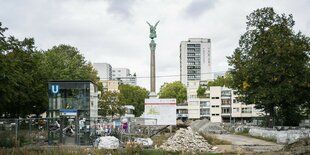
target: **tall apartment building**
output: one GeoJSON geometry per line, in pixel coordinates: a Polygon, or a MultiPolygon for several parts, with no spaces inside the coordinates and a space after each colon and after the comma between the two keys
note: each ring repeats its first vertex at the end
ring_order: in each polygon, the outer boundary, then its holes
{"type": "Polygon", "coordinates": [[[112,66],[110,64],[106,63],[93,63],[94,68],[98,71],[98,74],[100,78],[100,80],[111,80],[112,78],[112,66]]]}
{"type": "Polygon", "coordinates": [[[243,103],[238,101],[238,95],[234,94],[235,90],[229,88],[217,86],[211,86],[205,93],[203,97],[197,97],[197,90],[199,85],[206,86],[207,81],[189,81],[189,84],[187,88],[188,97],[188,101],[187,105],[183,105],[177,106],[177,117],[181,118],[196,119],[206,118],[213,122],[241,122],[250,121],[259,117],[263,114],[260,109],[255,109],[254,104],[246,105],[243,103]]]}
{"type": "Polygon", "coordinates": [[[180,45],[180,79],[183,84],[187,86],[188,86],[188,81],[197,80],[203,81],[204,80],[208,80],[212,79],[211,60],[211,39],[203,38],[189,38],[189,40],[187,41],[182,41],[180,45]]]}
{"type": "Polygon", "coordinates": [[[114,80],[118,80],[121,82],[119,83],[134,85],[134,87],[137,83],[136,76],[135,74],[133,75],[130,74],[130,70],[127,68],[113,68],[112,71],[112,79],[114,80]]]}

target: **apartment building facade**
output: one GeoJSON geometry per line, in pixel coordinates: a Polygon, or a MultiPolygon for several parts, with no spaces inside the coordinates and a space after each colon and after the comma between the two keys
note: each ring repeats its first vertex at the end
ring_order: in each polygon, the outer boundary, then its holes
{"type": "Polygon", "coordinates": [[[113,68],[112,71],[112,79],[115,80],[119,80],[121,84],[128,84],[136,86],[137,85],[137,81],[136,74],[131,75],[130,72],[131,71],[127,68],[113,68]]]}
{"type": "Polygon", "coordinates": [[[235,94],[235,90],[225,87],[216,86],[212,86],[207,90],[203,96],[199,97],[197,95],[197,90],[199,86],[206,87],[207,81],[201,81],[189,81],[187,89],[188,97],[187,101],[187,105],[183,105],[177,106],[177,117],[184,119],[200,119],[204,118],[208,119],[212,122],[249,122],[255,119],[260,117],[263,113],[259,109],[255,109],[254,104],[247,105],[243,103],[238,101],[238,95],[235,94]]]}
{"type": "Polygon", "coordinates": [[[110,64],[106,63],[93,63],[94,68],[98,71],[98,74],[100,78],[100,80],[111,80],[112,78],[112,66],[110,64]]]}
{"type": "Polygon", "coordinates": [[[208,80],[212,79],[211,60],[211,39],[205,38],[189,38],[189,40],[187,41],[182,41],[180,44],[180,80],[184,85],[188,86],[188,81],[199,80],[201,81],[208,80]]]}

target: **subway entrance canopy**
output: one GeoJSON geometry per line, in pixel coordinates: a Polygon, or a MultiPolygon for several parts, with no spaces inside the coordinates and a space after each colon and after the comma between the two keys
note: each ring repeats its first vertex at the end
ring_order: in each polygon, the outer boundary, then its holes
{"type": "Polygon", "coordinates": [[[67,144],[88,145],[90,141],[90,136],[94,131],[91,130],[91,126],[94,126],[96,122],[93,118],[98,118],[98,93],[97,86],[92,82],[88,80],[54,80],[48,82],[49,92],[49,103],[47,117],[48,117],[49,131],[48,136],[49,144],[59,143],[63,144],[67,144]]]}

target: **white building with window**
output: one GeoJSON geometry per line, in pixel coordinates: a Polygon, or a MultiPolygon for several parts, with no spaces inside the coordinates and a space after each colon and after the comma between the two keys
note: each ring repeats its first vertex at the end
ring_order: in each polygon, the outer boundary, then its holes
{"type": "Polygon", "coordinates": [[[98,74],[100,78],[100,80],[111,80],[112,78],[112,66],[110,64],[106,63],[93,63],[94,68],[98,71],[98,74]]]}
{"type": "Polygon", "coordinates": [[[127,68],[113,68],[112,71],[112,79],[114,80],[118,80],[121,82],[119,83],[134,85],[134,86],[137,85],[136,74],[132,75],[130,74],[130,70],[127,68]]]}
{"type": "Polygon", "coordinates": [[[188,81],[197,80],[201,81],[208,80],[212,79],[211,60],[211,39],[203,38],[189,38],[189,40],[187,41],[182,41],[180,45],[180,79],[183,84],[187,86],[188,86],[188,81]]]}
{"type": "Polygon", "coordinates": [[[238,96],[234,93],[235,91],[229,88],[217,86],[211,86],[205,93],[203,97],[197,97],[197,90],[200,84],[201,86],[206,87],[207,81],[189,81],[188,84],[187,91],[188,97],[187,101],[187,105],[183,105],[177,106],[177,117],[181,118],[182,115],[183,120],[185,115],[189,119],[199,119],[206,118],[213,122],[249,122],[259,117],[263,114],[260,109],[255,109],[254,104],[246,105],[243,103],[238,101],[238,96]]]}

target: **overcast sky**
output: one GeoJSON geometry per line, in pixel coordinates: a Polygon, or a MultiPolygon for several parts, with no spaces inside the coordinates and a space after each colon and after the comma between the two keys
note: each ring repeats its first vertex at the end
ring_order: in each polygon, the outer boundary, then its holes
{"type": "MultiPolygon", "coordinates": [[[[5,35],[13,35],[21,39],[27,37],[34,37],[37,48],[46,50],[60,44],[69,44],[78,48],[87,60],[93,62],[103,62],[111,64],[115,68],[129,68],[132,74],[136,73],[138,78],[137,81],[139,86],[149,89],[149,78],[140,78],[143,77],[149,77],[150,72],[149,27],[145,21],[148,21],[153,24],[160,20],[157,30],[157,37],[155,40],[157,44],[156,53],[156,76],[179,75],[179,46],[180,42],[195,37],[211,39],[212,60],[212,72],[226,71],[228,67],[226,56],[230,56],[237,46],[241,34],[245,32],[246,20],[246,16],[254,10],[263,7],[273,7],[278,14],[293,14],[296,23],[295,30],[300,31],[305,35],[310,36],[310,1],[306,0],[298,0],[294,1],[290,0],[0,0],[0,21],[2,25],[9,28],[5,35]]],[[[157,93],[162,83],[175,81],[181,79],[177,76],[165,77],[157,78],[157,93]]]]}

